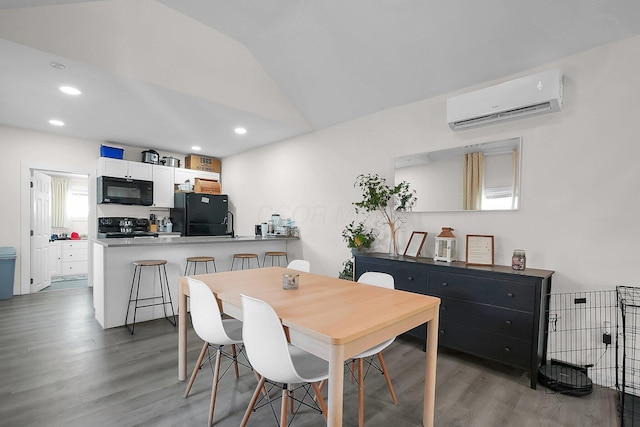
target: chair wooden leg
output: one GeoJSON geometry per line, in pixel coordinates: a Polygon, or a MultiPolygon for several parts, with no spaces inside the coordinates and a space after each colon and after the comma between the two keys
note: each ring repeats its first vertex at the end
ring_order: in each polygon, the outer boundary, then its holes
{"type": "Polygon", "coordinates": [[[240,378],[239,377],[239,373],[237,357],[236,345],[234,344],[231,345],[233,359],[234,361],[234,367],[236,379],[240,378]]]}
{"type": "Polygon", "coordinates": [[[185,393],[184,397],[187,398],[194,383],[207,350],[209,344],[206,341],[203,346],[195,366],[188,384],[185,393]]]}
{"type": "Polygon", "coordinates": [[[208,426],[211,427],[213,423],[214,413],[218,386],[219,378],[220,367],[222,355],[221,351],[221,347],[218,347],[216,355],[216,359],[214,371],[214,375],[212,389],[210,408],[208,423],[208,426]]]}
{"type": "Polygon", "coordinates": [[[381,352],[380,351],[377,355],[387,383],[392,400],[395,406],[396,403],[397,405],[397,399],[386,367],[383,356],[381,352]]]}
{"type": "Polygon", "coordinates": [[[364,379],[364,362],[362,358],[357,360],[358,368],[357,382],[358,384],[358,402],[359,410],[358,408],[359,420],[359,427],[364,427],[364,383],[363,385],[364,379]]]}
{"type": "Polygon", "coordinates": [[[288,397],[289,391],[287,388],[283,388],[282,395],[281,412],[280,427],[287,427],[288,402],[288,397]]]}
{"type": "MultiPolygon", "coordinates": [[[[260,393],[264,388],[264,386],[266,379],[265,377],[260,377],[258,384],[254,392],[248,407],[241,422],[240,427],[246,427],[251,414],[257,401],[258,397],[260,393]]],[[[255,374],[260,376],[257,373],[255,374]]]]}
{"type": "Polygon", "coordinates": [[[290,404],[290,411],[292,415],[294,412],[294,406],[295,402],[293,398],[294,396],[294,392],[290,384],[289,387],[290,392],[289,390],[290,400],[289,398],[290,404]]]}
{"type": "MultiPolygon", "coordinates": [[[[312,387],[314,388],[315,393],[316,401],[319,405],[322,411],[322,412],[326,422],[327,420],[327,410],[325,402],[322,396],[321,388],[320,387],[318,383],[312,383],[312,387]]],[[[320,384],[325,381],[324,379],[320,384]]]]}

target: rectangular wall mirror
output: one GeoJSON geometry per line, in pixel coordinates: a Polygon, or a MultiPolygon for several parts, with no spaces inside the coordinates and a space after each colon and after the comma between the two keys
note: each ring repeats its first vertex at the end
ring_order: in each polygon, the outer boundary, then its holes
{"type": "Polygon", "coordinates": [[[485,210],[518,210],[520,201],[520,183],[522,140],[520,137],[400,157],[395,158],[395,184],[406,181],[416,190],[417,202],[413,209],[414,212],[431,212],[485,210]]]}

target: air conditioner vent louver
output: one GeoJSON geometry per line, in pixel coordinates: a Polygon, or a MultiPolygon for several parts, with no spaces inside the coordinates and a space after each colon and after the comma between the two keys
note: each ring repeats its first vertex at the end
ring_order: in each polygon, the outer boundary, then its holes
{"type": "Polygon", "coordinates": [[[506,82],[498,85],[450,98],[447,101],[447,120],[452,130],[459,130],[551,112],[562,110],[562,97],[563,87],[561,70],[554,69],[546,72],[506,82]]]}

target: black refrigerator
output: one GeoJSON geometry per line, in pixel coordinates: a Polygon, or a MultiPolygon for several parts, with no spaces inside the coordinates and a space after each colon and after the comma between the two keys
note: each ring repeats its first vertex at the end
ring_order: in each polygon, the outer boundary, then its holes
{"type": "Polygon", "coordinates": [[[174,200],[174,207],[170,211],[170,216],[173,223],[173,231],[181,232],[182,236],[215,236],[228,235],[227,217],[228,207],[228,195],[216,195],[200,193],[175,193],[174,200]]]}

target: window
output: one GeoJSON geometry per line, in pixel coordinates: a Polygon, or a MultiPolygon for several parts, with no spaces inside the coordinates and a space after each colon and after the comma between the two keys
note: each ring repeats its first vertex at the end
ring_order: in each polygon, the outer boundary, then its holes
{"type": "Polygon", "coordinates": [[[511,187],[493,187],[489,188],[484,188],[482,204],[482,210],[508,210],[513,209],[513,192],[511,187]]]}
{"type": "Polygon", "coordinates": [[[86,183],[74,182],[72,181],[67,195],[66,206],[68,218],[72,221],[87,220],[89,212],[89,206],[88,189],[86,183]]]}

